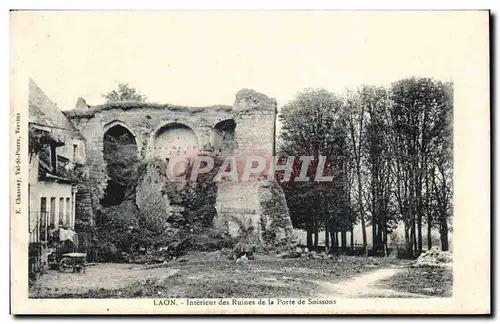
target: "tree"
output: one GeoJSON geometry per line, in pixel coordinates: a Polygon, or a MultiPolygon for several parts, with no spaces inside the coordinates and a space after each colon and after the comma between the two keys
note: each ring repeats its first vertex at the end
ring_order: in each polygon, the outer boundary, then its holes
{"type": "Polygon", "coordinates": [[[371,223],[372,227],[373,249],[375,251],[384,247],[384,254],[387,255],[387,233],[392,220],[388,217],[392,214],[390,210],[392,179],[391,175],[392,161],[390,151],[391,144],[388,132],[390,122],[388,114],[388,110],[390,106],[387,90],[382,87],[364,86],[359,89],[359,94],[361,98],[361,104],[365,106],[366,116],[363,152],[366,157],[366,170],[368,174],[366,183],[368,196],[367,202],[367,209],[372,217],[371,223]]]}
{"type": "MultiPolygon", "coordinates": [[[[284,189],[295,226],[307,229],[307,244],[309,249],[318,244],[318,232],[324,228],[327,236],[331,226],[336,228],[337,222],[332,219],[339,216],[335,203],[335,196],[341,196],[335,188],[336,183],[313,183],[314,175],[320,155],[326,157],[325,173],[330,174],[334,172],[338,176],[335,180],[339,181],[340,168],[342,164],[338,164],[338,160],[343,158],[346,148],[345,141],[346,133],[341,126],[340,117],[341,101],[333,94],[323,89],[308,89],[298,94],[297,98],[283,107],[279,117],[283,125],[279,143],[280,151],[284,156],[313,156],[308,172],[312,182],[293,182],[281,183],[284,189]],[[316,238],[313,244],[313,233],[316,238]]],[[[294,170],[297,174],[298,169],[296,164],[294,170]]]]}
{"type": "Polygon", "coordinates": [[[360,93],[348,92],[344,98],[344,105],[346,126],[348,130],[350,151],[352,156],[353,164],[355,171],[354,177],[357,179],[357,204],[359,216],[361,222],[363,247],[365,251],[365,255],[368,256],[365,216],[365,209],[363,200],[363,196],[362,157],[363,136],[365,124],[365,105],[361,103],[360,93]]]}
{"type": "Polygon", "coordinates": [[[445,200],[450,198],[448,194],[442,194],[450,188],[447,184],[451,179],[449,170],[451,165],[451,153],[451,132],[452,90],[451,85],[427,78],[407,78],[394,83],[391,88],[391,96],[392,102],[391,117],[395,163],[396,197],[402,217],[405,222],[405,234],[408,251],[421,251],[423,243],[422,232],[423,222],[426,218],[428,229],[428,247],[431,243],[430,229],[433,225],[433,214],[436,210],[432,203],[436,198],[438,187],[440,189],[439,201],[442,208],[441,219],[450,214],[444,210],[445,200]],[[437,173],[433,170],[439,170],[441,184],[445,187],[430,182],[436,179],[437,173]],[[441,165],[441,171],[437,166],[441,165]]]}
{"type": "Polygon", "coordinates": [[[136,88],[131,87],[126,83],[118,83],[118,90],[113,90],[101,96],[105,98],[107,103],[117,102],[124,101],[128,101],[145,102],[147,99],[147,97],[137,92],[136,88]]]}
{"type": "MultiPolygon", "coordinates": [[[[427,224],[427,247],[431,247],[432,241],[431,228],[437,227],[440,233],[442,250],[448,250],[448,234],[451,222],[453,186],[452,131],[453,85],[428,78],[411,78],[398,80],[389,88],[362,85],[357,91],[349,91],[341,99],[325,90],[307,90],[299,94],[296,99],[284,107],[279,117],[283,124],[279,145],[283,154],[290,156],[313,156],[308,173],[312,177],[319,156],[331,157],[326,169],[329,175],[334,175],[334,183],[290,182],[282,184],[290,210],[294,226],[306,229],[308,248],[318,244],[318,231],[325,229],[325,244],[335,247],[347,245],[346,232],[351,230],[351,245],[353,245],[352,228],[357,221],[361,222],[364,252],[368,255],[366,227],[372,225],[374,251],[383,247],[387,256],[387,238],[399,222],[403,222],[407,251],[411,256],[423,249],[423,226],[427,224]]],[[[300,165],[295,163],[293,176],[299,175],[300,165]]]]}
{"type": "Polygon", "coordinates": [[[452,203],[453,191],[453,179],[452,127],[453,85],[449,83],[438,83],[437,86],[438,91],[441,95],[439,100],[440,104],[434,107],[432,130],[437,134],[429,144],[430,148],[428,159],[426,183],[427,200],[432,208],[428,208],[428,248],[432,246],[431,226],[437,226],[439,230],[441,242],[441,247],[443,251],[448,250],[448,239],[449,225],[453,209],[452,203]],[[432,215],[435,215],[435,219],[432,219],[432,215]]]}

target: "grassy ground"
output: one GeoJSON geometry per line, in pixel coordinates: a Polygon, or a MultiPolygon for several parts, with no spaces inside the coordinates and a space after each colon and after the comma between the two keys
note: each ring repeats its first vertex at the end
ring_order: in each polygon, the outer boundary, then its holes
{"type": "Polygon", "coordinates": [[[30,290],[30,298],[164,298],[168,297],[183,298],[227,298],[238,297],[242,298],[265,297],[305,297],[317,295],[318,287],[313,281],[338,282],[375,269],[389,266],[396,263],[400,265],[402,261],[381,258],[339,257],[327,260],[312,260],[303,258],[293,259],[279,259],[269,256],[264,256],[238,264],[220,255],[199,254],[155,267],[124,264],[100,264],[88,268],[86,273],[80,274],[52,272],[43,276],[30,290]],[[165,278],[165,275],[173,270],[179,270],[175,275],[165,278]]]}
{"type": "Polygon", "coordinates": [[[408,268],[385,281],[384,284],[396,290],[419,294],[437,297],[452,297],[453,273],[452,268],[408,268]]]}

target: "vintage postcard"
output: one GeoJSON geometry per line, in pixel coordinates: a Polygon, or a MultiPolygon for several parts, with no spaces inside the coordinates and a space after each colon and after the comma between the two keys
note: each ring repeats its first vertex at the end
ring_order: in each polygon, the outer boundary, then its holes
{"type": "Polygon", "coordinates": [[[490,11],[25,11],[11,11],[11,98],[10,102],[11,148],[11,297],[13,314],[490,314],[490,110],[489,41],[490,11]]]}

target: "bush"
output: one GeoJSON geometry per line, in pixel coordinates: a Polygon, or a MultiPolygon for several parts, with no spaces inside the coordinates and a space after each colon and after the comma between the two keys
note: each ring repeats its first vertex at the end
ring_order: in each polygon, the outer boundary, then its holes
{"type": "Polygon", "coordinates": [[[276,236],[277,236],[275,232],[270,230],[264,230],[262,234],[262,236],[264,243],[268,244],[272,244],[276,243],[276,236]]]}
{"type": "Polygon", "coordinates": [[[117,247],[113,244],[109,242],[104,242],[96,244],[96,247],[98,251],[99,259],[98,261],[103,262],[114,262],[121,261],[121,254],[117,247]]]}
{"type": "Polygon", "coordinates": [[[236,260],[245,255],[248,259],[252,259],[255,253],[257,252],[258,248],[255,244],[250,243],[238,242],[231,252],[228,257],[228,258],[232,260],[236,260]]]}

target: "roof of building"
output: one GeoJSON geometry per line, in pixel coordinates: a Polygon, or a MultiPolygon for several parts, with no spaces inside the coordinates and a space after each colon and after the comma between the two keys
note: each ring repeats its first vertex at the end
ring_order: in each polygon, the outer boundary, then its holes
{"type": "Polygon", "coordinates": [[[48,97],[31,78],[29,81],[29,122],[45,126],[76,131],[75,127],[73,125],[57,106],[54,102],[51,101],[48,97]]]}

